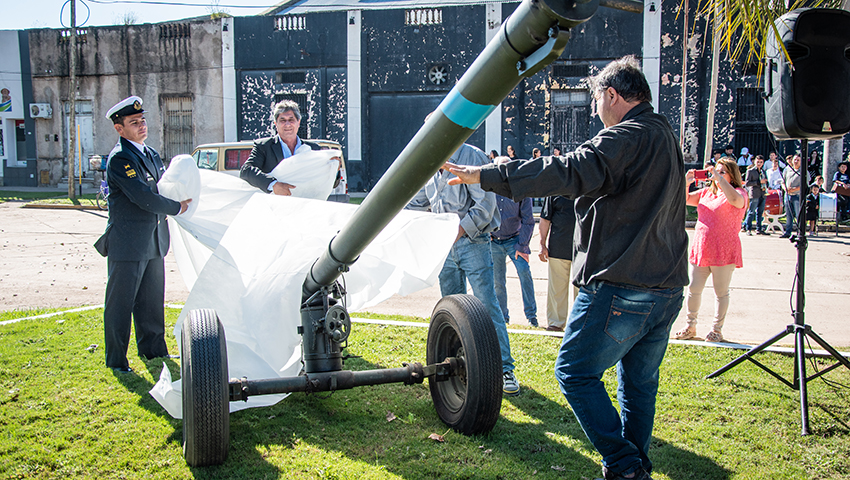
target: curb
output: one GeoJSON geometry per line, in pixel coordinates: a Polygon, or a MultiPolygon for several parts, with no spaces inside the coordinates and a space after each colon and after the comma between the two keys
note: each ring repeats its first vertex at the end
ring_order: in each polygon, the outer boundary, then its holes
{"type": "MultiPolygon", "coordinates": [[[[20,208],[52,209],[60,209],[81,210],[102,210],[95,206],[74,205],[52,204],[43,204],[27,203],[20,208]]],[[[102,211],[106,212],[108,210],[103,210],[102,211]]]]}

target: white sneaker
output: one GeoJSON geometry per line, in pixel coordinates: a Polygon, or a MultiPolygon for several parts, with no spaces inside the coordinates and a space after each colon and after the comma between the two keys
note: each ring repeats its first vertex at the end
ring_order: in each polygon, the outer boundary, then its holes
{"type": "Polygon", "coordinates": [[[503,394],[510,396],[514,396],[519,395],[520,391],[519,385],[515,375],[513,371],[508,371],[503,373],[503,394]]]}

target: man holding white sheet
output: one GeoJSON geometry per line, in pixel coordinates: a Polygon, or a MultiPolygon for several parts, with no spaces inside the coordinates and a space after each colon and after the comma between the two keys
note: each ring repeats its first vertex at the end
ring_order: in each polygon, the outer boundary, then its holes
{"type": "MultiPolygon", "coordinates": [[[[280,195],[288,196],[292,194],[291,190],[298,187],[278,180],[269,174],[282,160],[306,151],[322,149],[318,144],[303,141],[297,136],[300,126],[301,116],[298,104],[290,100],[284,100],[273,106],[271,118],[275,125],[276,135],[256,141],[251,153],[240,171],[240,178],[263,191],[280,195]]],[[[334,186],[338,185],[341,177],[338,173],[334,186]]]]}

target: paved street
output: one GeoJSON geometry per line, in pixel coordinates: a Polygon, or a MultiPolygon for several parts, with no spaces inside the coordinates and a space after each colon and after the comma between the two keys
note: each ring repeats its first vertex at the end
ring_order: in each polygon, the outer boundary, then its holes
{"type": "MultiPolygon", "coordinates": [[[[0,206],[0,311],[39,307],[72,307],[103,303],[106,281],[106,260],[96,253],[92,245],[105,228],[107,212],[22,208],[23,203],[7,202],[0,206]]],[[[727,341],[758,344],[783,330],[792,321],[791,312],[797,254],[793,244],[775,234],[769,237],[741,235],[745,267],[735,272],[732,282],[732,297],[724,331],[727,341]]],[[[822,233],[810,239],[806,267],[806,322],[833,346],[845,349],[850,346],[847,307],[850,303],[850,233],[822,233]]],[[[394,297],[371,309],[375,313],[413,315],[427,318],[439,298],[439,288],[435,286],[407,297],[394,297]]],[[[170,303],[183,303],[188,295],[171,254],[166,259],[166,300],[170,303]]],[[[546,282],[546,265],[539,261],[535,251],[531,264],[541,324],[545,326],[546,282]]],[[[510,264],[508,270],[509,307],[512,323],[524,324],[518,279],[510,264]]],[[[714,307],[713,292],[709,283],[703,296],[698,334],[701,338],[709,329],[714,307]]],[[[676,330],[684,326],[684,310],[674,326],[676,330]]],[[[536,251],[538,243],[536,235],[532,242],[532,249],[536,251]]],[[[793,339],[789,336],[781,343],[790,345],[793,339]]]]}

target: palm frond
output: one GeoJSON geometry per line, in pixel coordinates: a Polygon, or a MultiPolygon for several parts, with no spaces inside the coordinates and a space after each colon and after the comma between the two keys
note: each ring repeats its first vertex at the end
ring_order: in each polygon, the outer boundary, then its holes
{"type": "MultiPolygon", "coordinates": [[[[794,0],[789,7],[784,0],[700,0],[698,6],[698,15],[707,21],[711,26],[722,49],[726,51],[732,61],[737,63],[744,55],[745,63],[758,63],[758,76],[760,77],[763,69],[767,40],[772,35],[778,38],[779,34],[774,21],[789,11],[804,7],[823,8],[838,8],[842,0],[794,0]]],[[[781,42],[777,42],[786,56],[787,52],[781,42]]]]}

